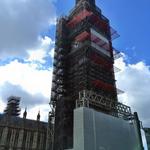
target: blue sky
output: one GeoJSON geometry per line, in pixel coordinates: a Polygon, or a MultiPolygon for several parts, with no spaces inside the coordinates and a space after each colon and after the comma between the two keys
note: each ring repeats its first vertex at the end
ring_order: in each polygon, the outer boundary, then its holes
{"type": "MultiPolygon", "coordinates": [[[[54,51],[56,18],[62,15],[67,15],[70,9],[74,6],[75,0],[0,0],[0,73],[0,113],[2,113],[6,105],[7,97],[12,95],[21,96],[21,107],[23,111],[26,106],[28,109],[28,113],[27,117],[30,118],[35,119],[39,109],[41,113],[41,120],[47,120],[48,111],[50,109],[48,104],[50,99],[52,72],[52,64],[54,51]]],[[[139,0],[135,1],[127,0],[116,0],[112,1],[104,0],[97,0],[97,4],[101,9],[103,13],[110,21],[112,27],[117,30],[121,37],[113,41],[114,47],[121,51],[123,55],[121,58],[115,61],[115,65],[122,70],[116,74],[117,87],[126,92],[118,97],[120,101],[132,107],[132,111],[137,111],[141,120],[143,121],[143,125],[150,128],[150,120],[149,116],[150,112],[149,105],[150,107],[150,91],[149,93],[150,85],[150,46],[149,42],[150,28],[150,14],[149,12],[150,0],[139,0]]]]}

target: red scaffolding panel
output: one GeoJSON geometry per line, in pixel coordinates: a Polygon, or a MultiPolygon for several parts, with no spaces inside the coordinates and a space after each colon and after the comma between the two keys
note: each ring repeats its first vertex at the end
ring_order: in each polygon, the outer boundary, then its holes
{"type": "Polygon", "coordinates": [[[89,39],[90,35],[91,34],[86,31],[85,31],[83,32],[77,36],[75,37],[75,41],[80,42],[84,41],[85,40],[89,39]]]}
{"type": "Polygon", "coordinates": [[[93,83],[95,87],[103,89],[108,91],[112,91],[116,88],[114,86],[108,83],[106,83],[100,80],[93,80],[92,83],[93,83]]]}
{"type": "Polygon", "coordinates": [[[93,16],[92,14],[90,19],[94,25],[99,26],[102,28],[103,28],[103,29],[106,33],[108,30],[108,23],[104,20],[102,19],[98,16],[93,14],[93,16]]]}
{"type": "Polygon", "coordinates": [[[88,16],[91,16],[93,13],[92,12],[85,9],[81,11],[78,15],[74,16],[72,20],[70,20],[67,24],[67,26],[72,28],[73,27],[78,23],[84,19],[88,16]]]}

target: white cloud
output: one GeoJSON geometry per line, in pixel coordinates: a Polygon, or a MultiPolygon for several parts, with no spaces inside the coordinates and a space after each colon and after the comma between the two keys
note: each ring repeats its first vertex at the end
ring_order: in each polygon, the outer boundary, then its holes
{"type": "Polygon", "coordinates": [[[45,96],[49,96],[50,87],[51,75],[51,70],[40,70],[36,69],[34,65],[33,66],[29,64],[24,64],[18,61],[19,60],[15,60],[10,63],[4,66],[1,66],[0,69],[1,74],[0,75],[0,86],[1,86],[5,83],[3,82],[8,82],[14,85],[19,85],[24,89],[30,93],[32,94],[41,93],[45,96]],[[46,83],[49,81],[49,84],[46,83]]]}
{"type": "Polygon", "coordinates": [[[54,46],[54,41],[52,41],[52,39],[46,36],[44,38],[40,38],[39,46],[36,48],[38,50],[32,49],[34,50],[28,50],[27,53],[28,51],[28,56],[27,61],[29,61],[33,63],[34,61],[35,63],[38,62],[44,64],[46,62],[45,58],[50,55],[48,54],[52,51],[51,48],[52,47],[54,46]]]}
{"type": "Polygon", "coordinates": [[[46,56],[46,51],[43,50],[43,49],[39,49],[35,51],[34,50],[29,52],[29,57],[28,61],[39,61],[41,63],[45,63],[45,59],[44,59],[47,55],[46,56]]]}
{"type": "Polygon", "coordinates": [[[141,61],[135,64],[127,64],[125,63],[123,58],[121,58],[116,61],[116,65],[121,67],[119,68],[122,69],[119,73],[116,74],[117,84],[119,88],[125,91],[125,94],[123,94],[119,96],[119,100],[130,106],[132,106],[131,107],[133,111],[137,111],[139,115],[141,120],[142,120],[144,125],[150,127],[150,121],[149,117],[150,111],[149,107],[150,103],[150,91],[149,93],[150,85],[150,67],[145,64],[145,63],[141,61]]]}
{"type": "Polygon", "coordinates": [[[49,53],[49,54],[53,59],[54,55],[54,49],[53,47],[49,53]]]}
{"type": "Polygon", "coordinates": [[[52,55],[49,54],[53,53],[54,41],[50,38],[46,36],[42,37],[41,33],[47,30],[50,25],[56,25],[56,17],[54,4],[55,0],[2,0],[0,3],[0,60],[2,60],[0,66],[0,113],[4,110],[7,102],[7,98],[11,95],[19,96],[22,98],[21,105],[22,108],[28,107],[28,118],[35,118],[35,114],[37,114],[40,107],[42,120],[45,120],[49,110],[49,105],[48,105],[50,97],[51,85],[52,69],[50,65],[52,55]],[[8,64],[3,64],[4,61],[8,64]],[[16,56],[19,59],[15,59],[16,56]],[[10,62],[6,61],[10,59],[10,62]]]}
{"type": "Polygon", "coordinates": [[[15,60],[4,66],[0,66],[0,73],[1,71],[0,78],[0,104],[1,112],[3,111],[6,104],[6,98],[12,95],[17,96],[21,96],[22,98],[21,105],[23,108],[28,107],[29,117],[35,119],[35,115],[33,115],[34,110],[37,110],[37,108],[40,108],[42,115],[43,119],[46,118],[44,115],[49,113],[48,112],[49,105],[48,105],[50,97],[51,85],[52,70],[39,70],[33,65],[29,63],[24,64],[18,61],[19,60],[15,60]]]}
{"type": "Polygon", "coordinates": [[[27,49],[32,49],[37,46],[40,41],[39,40],[39,36],[44,29],[48,29],[49,25],[54,24],[56,23],[55,18],[56,20],[55,12],[55,8],[52,0],[2,0],[0,2],[0,34],[0,59],[3,59],[9,57],[17,56],[23,57],[27,55],[27,49]]]}
{"type": "Polygon", "coordinates": [[[51,58],[50,54],[54,46],[54,41],[50,38],[46,36],[42,37],[41,33],[47,30],[50,25],[55,25],[56,21],[55,8],[53,3],[56,0],[1,0],[0,3],[0,60],[2,60],[0,66],[0,113],[5,109],[7,97],[14,95],[22,97],[21,106],[23,108],[28,107],[29,118],[33,118],[36,110],[38,114],[37,108],[40,107],[40,110],[43,116],[48,113],[49,109],[49,102],[51,87],[51,82],[52,70],[49,63],[51,58]],[[3,65],[3,62],[8,63],[3,65]],[[19,59],[15,59],[16,56],[19,59]],[[10,62],[6,61],[9,60],[10,62]]]}
{"type": "Polygon", "coordinates": [[[7,98],[10,96],[14,96],[18,95],[16,96],[21,97],[21,102],[22,106],[21,104],[22,107],[26,107],[30,108],[38,104],[42,104],[46,103],[47,104],[49,100],[49,96],[45,97],[47,96],[45,96],[41,93],[32,94],[24,89],[19,85],[15,85],[8,82],[5,82],[0,90],[0,93],[1,101],[2,99],[4,103],[7,103],[7,98]]]}

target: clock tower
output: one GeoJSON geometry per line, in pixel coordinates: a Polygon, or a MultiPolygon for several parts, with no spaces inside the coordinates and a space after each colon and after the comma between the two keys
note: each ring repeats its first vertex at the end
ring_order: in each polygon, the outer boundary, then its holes
{"type": "Polygon", "coordinates": [[[118,116],[124,113],[130,114],[130,108],[118,102],[117,95],[116,82],[114,74],[114,49],[112,45],[112,40],[118,36],[117,32],[112,29],[110,25],[109,20],[104,16],[99,8],[95,4],[95,0],[76,0],[76,5],[67,17],[62,17],[57,21],[56,34],[56,41],[54,59],[53,79],[50,106],[51,104],[52,110],[50,115],[55,119],[50,119],[54,124],[51,129],[53,137],[53,146],[52,150],[56,150],[73,149],[73,132],[74,108],[82,106],[91,108],[99,112],[102,112],[109,115],[118,116]]]}

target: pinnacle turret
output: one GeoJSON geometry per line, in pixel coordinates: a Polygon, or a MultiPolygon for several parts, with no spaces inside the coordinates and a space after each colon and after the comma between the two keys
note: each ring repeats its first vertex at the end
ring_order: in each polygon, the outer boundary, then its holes
{"type": "Polygon", "coordinates": [[[23,114],[23,118],[26,119],[27,115],[27,108],[25,108],[25,110],[23,114]]]}
{"type": "Polygon", "coordinates": [[[37,121],[40,121],[40,112],[39,110],[37,117],[37,121]]]}

